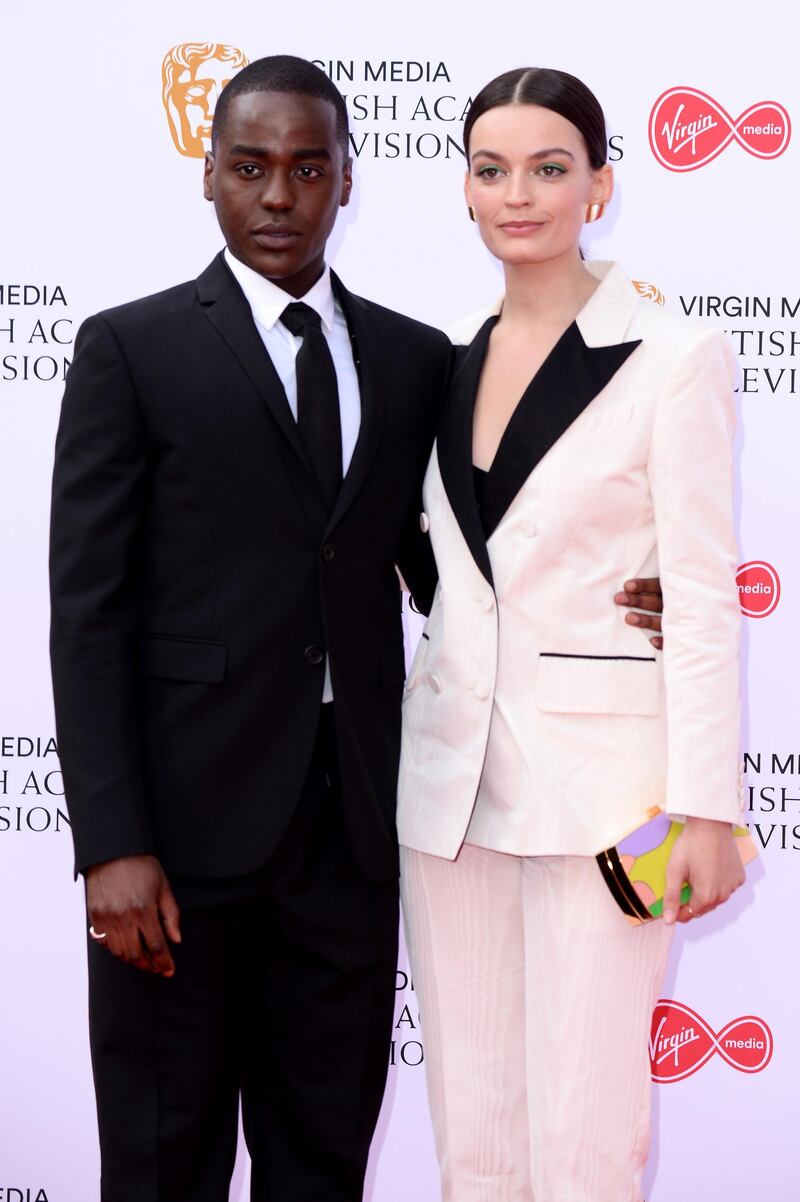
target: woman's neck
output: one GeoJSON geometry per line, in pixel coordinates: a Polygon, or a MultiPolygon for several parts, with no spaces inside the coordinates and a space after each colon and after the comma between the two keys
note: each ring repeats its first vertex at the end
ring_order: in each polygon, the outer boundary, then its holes
{"type": "Polygon", "coordinates": [[[578,257],[568,260],[558,259],[542,263],[505,266],[505,293],[501,320],[509,325],[540,323],[562,327],[569,326],[599,285],[599,280],[590,273],[578,257]]]}

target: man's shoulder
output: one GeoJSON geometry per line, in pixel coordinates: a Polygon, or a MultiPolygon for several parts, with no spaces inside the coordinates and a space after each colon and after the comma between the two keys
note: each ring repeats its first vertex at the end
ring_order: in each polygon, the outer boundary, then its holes
{"type": "Polygon", "coordinates": [[[94,316],[105,322],[116,331],[134,331],[147,328],[157,322],[160,326],[174,318],[180,320],[185,318],[187,311],[197,303],[197,284],[195,279],[168,288],[100,311],[94,316]]]}
{"type": "Polygon", "coordinates": [[[387,335],[434,349],[438,348],[446,352],[449,346],[449,341],[443,331],[408,315],[389,308],[370,299],[348,292],[348,302],[353,305],[360,305],[369,313],[370,317],[387,335]]]}

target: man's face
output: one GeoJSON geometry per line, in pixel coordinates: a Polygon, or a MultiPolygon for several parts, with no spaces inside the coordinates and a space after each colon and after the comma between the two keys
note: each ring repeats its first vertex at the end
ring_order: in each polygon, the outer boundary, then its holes
{"type": "Polygon", "coordinates": [[[335,109],[326,99],[290,93],[252,92],[233,98],[215,151],[205,157],[204,195],[215,204],[217,218],[230,251],[241,261],[295,297],[303,296],[322,274],[326,245],[340,207],[348,203],[352,183],[350,158],[345,158],[337,136],[335,109]]]}

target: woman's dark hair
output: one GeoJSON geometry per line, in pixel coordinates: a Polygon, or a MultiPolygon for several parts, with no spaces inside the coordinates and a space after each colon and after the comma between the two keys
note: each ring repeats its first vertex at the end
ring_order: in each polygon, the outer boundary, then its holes
{"type": "Polygon", "coordinates": [[[607,161],[607,138],[604,114],[595,96],[583,82],[574,76],[560,70],[544,68],[518,68],[498,76],[484,87],[473,100],[466,117],[464,127],[464,146],[469,161],[469,141],[472,128],[479,117],[491,109],[512,104],[532,104],[556,112],[572,123],[583,135],[592,169],[600,169],[607,161]]]}

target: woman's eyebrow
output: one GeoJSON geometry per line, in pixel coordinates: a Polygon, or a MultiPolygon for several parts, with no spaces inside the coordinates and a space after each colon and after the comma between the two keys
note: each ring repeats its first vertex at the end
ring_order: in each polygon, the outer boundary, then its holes
{"type": "MultiPolygon", "coordinates": [[[[543,159],[558,154],[564,155],[575,162],[575,157],[567,148],[554,147],[531,153],[528,157],[531,159],[543,159]]],[[[488,149],[478,149],[471,156],[472,160],[479,157],[484,157],[501,160],[505,160],[505,156],[497,152],[492,151],[488,149]]]]}

